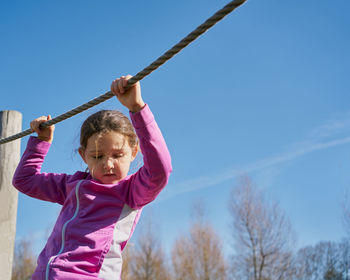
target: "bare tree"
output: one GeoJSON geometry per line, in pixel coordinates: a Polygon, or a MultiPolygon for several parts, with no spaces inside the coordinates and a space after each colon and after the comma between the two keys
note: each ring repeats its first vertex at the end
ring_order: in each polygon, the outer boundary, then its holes
{"type": "Polygon", "coordinates": [[[36,262],[32,249],[32,245],[30,241],[23,239],[16,243],[15,248],[14,258],[12,272],[12,280],[26,280],[30,279],[31,275],[33,274],[36,267],[36,262]]]}
{"type": "Polygon", "coordinates": [[[167,268],[166,263],[166,259],[160,244],[159,239],[155,234],[152,229],[151,222],[143,230],[141,233],[135,248],[136,249],[132,250],[131,257],[129,263],[131,278],[129,279],[138,280],[165,280],[170,279],[170,275],[167,268]]]}
{"type": "Polygon", "coordinates": [[[322,276],[320,275],[319,270],[319,262],[320,264],[319,256],[317,256],[316,252],[312,246],[306,246],[306,247],[299,249],[298,254],[297,252],[296,262],[295,266],[297,271],[297,275],[296,279],[301,280],[314,280],[321,279],[322,276]]]}
{"type": "Polygon", "coordinates": [[[340,242],[339,246],[340,252],[340,271],[341,271],[343,276],[343,280],[350,280],[350,239],[344,239],[340,242]]]}
{"type": "Polygon", "coordinates": [[[175,242],[172,252],[172,259],[174,271],[174,279],[178,280],[182,279],[191,280],[222,280],[226,279],[226,266],[222,251],[220,238],[209,223],[204,220],[204,211],[203,204],[197,204],[194,206],[195,220],[190,229],[189,234],[181,235],[175,242]]]}
{"type": "Polygon", "coordinates": [[[194,247],[190,240],[187,236],[184,235],[177,238],[173,246],[172,253],[172,260],[174,272],[174,280],[186,279],[191,280],[196,280],[195,267],[195,263],[196,259],[195,257],[194,247]]]}
{"type": "Polygon", "coordinates": [[[236,255],[233,256],[232,267],[232,272],[234,279],[264,280],[285,279],[291,279],[294,272],[292,263],[293,261],[292,244],[294,236],[292,232],[290,223],[281,209],[276,203],[267,203],[262,192],[253,184],[248,176],[242,176],[237,186],[233,188],[229,203],[229,208],[232,219],[232,233],[236,255]]]}
{"type": "Polygon", "coordinates": [[[326,241],[322,241],[313,246],[309,246],[302,248],[298,251],[297,260],[296,265],[297,263],[298,277],[295,279],[302,280],[317,280],[321,279],[328,280],[350,280],[350,241],[345,239],[338,243],[326,241]]]}
{"type": "Polygon", "coordinates": [[[347,233],[349,238],[350,238],[350,202],[349,193],[346,193],[344,196],[342,203],[343,217],[343,224],[345,229],[347,233]]]}
{"type": "Polygon", "coordinates": [[[133,245],[132,243],[128,243],[122,252],[122,261],[123,259],[122,266],[121,279],[126,280],[132,280],[131,270],[132,254],[133,245]]]}

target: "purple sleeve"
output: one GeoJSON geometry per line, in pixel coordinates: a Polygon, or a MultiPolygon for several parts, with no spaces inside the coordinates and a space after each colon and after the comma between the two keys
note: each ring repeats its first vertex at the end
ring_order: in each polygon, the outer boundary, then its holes
{"type": "Polygon", "coordinates": [[[13,184],[16,189],[29,196],[43,200],[63,204],[66,197],[66,183],[68,175],[64,174],[45,173],[41,173],[41,167],[45,157],[50,147],[50,143],[38,139],[34,137],[30,137],[25,151],[15,172],[13,179],[13,184]]]}
{"type": "Polygon", "coordinates": [[[136,173],[132,175],[128,181],[128,184],[126,196],[126,203],[133,208],[139,208],[154,200],[159,193],[166,185],[170,174],[172,170],[171,162],[171,158],[164,139],[151,111],[147,105],[140,111],[136,113],[129,113],[134,127],[140,142],[140,146],[143,157],[144,164],[136,173]]]}

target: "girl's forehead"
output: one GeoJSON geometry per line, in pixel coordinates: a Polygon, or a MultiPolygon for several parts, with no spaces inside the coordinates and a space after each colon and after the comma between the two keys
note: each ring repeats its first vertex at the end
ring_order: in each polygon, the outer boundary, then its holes
{"type": "Polygon", "coordinates": [[[96,150],[97,149],[107,148],[118,149],[122,149],[125,145],[127,142],[127,137],[124,135],[120,133],[113,131],[108,131],[99,134],[95,134],[91,136],[88,140],[87,145],[87,149],[91,150],[92,149],[96,150]]]}

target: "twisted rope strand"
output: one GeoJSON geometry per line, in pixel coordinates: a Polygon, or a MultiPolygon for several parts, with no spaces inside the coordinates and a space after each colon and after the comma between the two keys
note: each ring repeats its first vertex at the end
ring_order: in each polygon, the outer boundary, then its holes
{"type": "MultiPolygon", "coordinates": [[[[163,64],[170,59],[205,32],[214,25],[238,7],[243,4],[247,0],[233,0],[224,7],[218,11],[212,16],[190,33],[178,43],[159,57],[153,62],[148,66],[139,72],[129,80],[126,89],[131,88],[129,87],[141,80],[148,75],[158,68],[163,64]]],[[[113,97],[114,95],[110,90],[90,101],[75,108],[52,119],[41,124],[39,128],[50,126],[69,118],[84,111],[105,101],[113,97]]],[[[30,129],[26,130],[14,135],[0,140],[0,145],[24,137],[34,132],[30,129]]]]}

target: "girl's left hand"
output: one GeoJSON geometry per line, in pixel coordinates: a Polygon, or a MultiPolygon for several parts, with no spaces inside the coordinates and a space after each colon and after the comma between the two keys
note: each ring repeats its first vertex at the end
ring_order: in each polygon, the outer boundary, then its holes
{"type": "Polygon", "coordinates": [[[130,111],[134,113],[140,111],[145,105],[145,104],[142,98],[141,93],[140,83],[138,82],[132,85],[127,91],[124,89],[127,85],[127,81],[133,77],[130,75],[125,76],[127,77],[123,76],[114,80],[111,85],[111,90],[116,97],[117,97],[121,104],[128,108],[130,111]]]}

